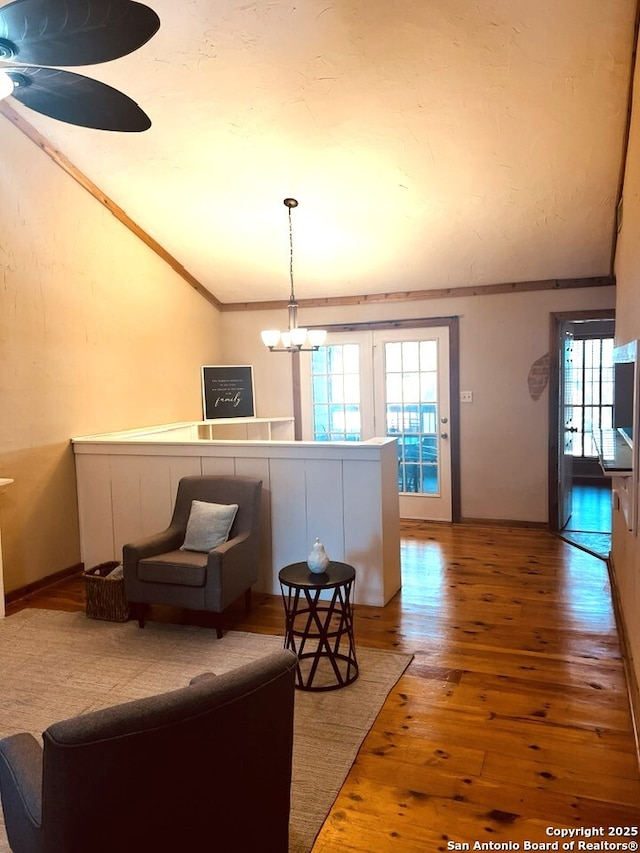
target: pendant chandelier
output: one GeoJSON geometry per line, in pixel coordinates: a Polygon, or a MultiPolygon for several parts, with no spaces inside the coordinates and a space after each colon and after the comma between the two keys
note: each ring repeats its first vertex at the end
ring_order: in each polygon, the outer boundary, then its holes
{"type": "Polygon", "coordinates": [[[284,331],[273,329],[261,331],[261,337],[264,344],[271,352],[296,352],[316,350],[325,343],[327,332],[321,329],[309,329],[298,326],[297,315],[298,306],[294,291],[293,262],[293,239],[291,210],[298,206],[298,200],[291,198],[285,198],[284,203],[288,210],[290,257],[290,293],[288,307],[288,329],[284,331]]]}

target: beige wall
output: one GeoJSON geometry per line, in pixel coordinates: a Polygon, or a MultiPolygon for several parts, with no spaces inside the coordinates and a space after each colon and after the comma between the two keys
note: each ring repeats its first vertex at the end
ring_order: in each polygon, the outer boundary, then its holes
{"type": "MultiPolygon", "coordinates": [[[[623,198],[623,220],[616,253],[615,268],[617,283],[616,318],[616,342],[622,345],[640,337],[640,87],[640,70],[636,69],[634,96],[630,137],[626,167],[623,198]]],[[[640,610],[640,538],[627,530],[620,512],[614,512],[612,551],[614,569],[632,661],[637,683],[640,683],[640,622],[637,617],[640,610]]],[[[640,714],[640,707],[635,713],[640,714]]]]}
{"type": "MultiPolygon", "coordinates": [[[[15,589],[79,561],[73,458],[69,445],[70,436],[201,417],[199,366],[204,363],[246,363],[255,365],[257,415],[292,415],[291,359],[287,356],[267,354],[259,340],[259,329],[286,323],[286,312],[229,312],[221,315],[6,121],[2,121],[0,172],[4,197],[0,213],[0,252],[3,269],[0,320],[0,475],[17,480],[0,499],[7,590],[15,589]]],[[[460,319],[460,388],[474,392],[474,403],[461,407],[462,509],[463,517],[547,522],[548,393],[535,402],[528,393],[527,378],[531,364],[548,351],[549,313],[613,307],[614,289],[602,288],[376,304],[330,309],[301,309],[301,319],[311,323],[352,322],[385,319],[458,315],[460,319]]]]}
{"type": "MultiPolygon", "coordinates": [[[[462,516],[469,518],[548,522],[548,391],[535,402],[530,396],[527,382],[530,366],[549,350],[550,313],[614,307],[615,288],[588,289],[548,291],[342,307],[338,309],[300,309],[300,321],[310,324],[362,322],[375,320],[459,315],[460,319],[460,389],[473,391],[473,403],[461,405],[462,516]]],[[[223,351],[227,362],[247,360],[254,365],[257,413],[261,416],[292,415],[291,359],[288,355],[267,353],[260,340],[259,329],[286,326],[286,311],[273,312],[259,311],[229,312],[222,315],[223,351]]]]}
{"type": "Polygon", "coordinates": [[[0,301],[0,476],[16,479],[0,499],[6,591],[18,588],[80,561],[74,463],[69,440],[74,435],[201,417],[200,365],[220,360],[219,313],[12,125],[0,117],[0,261],[2,268],[0,301]]]}

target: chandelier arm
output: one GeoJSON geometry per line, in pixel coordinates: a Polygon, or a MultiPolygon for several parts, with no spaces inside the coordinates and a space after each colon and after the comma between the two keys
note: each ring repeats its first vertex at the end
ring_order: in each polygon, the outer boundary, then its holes
{"type": "Polygon", "coordinates": [[[279,353],[314,352],[319,350],[320,345],[312,345],[308,346],[300,345],[290,345],[289,347],[269,346],[267,348],[270,352],[279,353]]]}

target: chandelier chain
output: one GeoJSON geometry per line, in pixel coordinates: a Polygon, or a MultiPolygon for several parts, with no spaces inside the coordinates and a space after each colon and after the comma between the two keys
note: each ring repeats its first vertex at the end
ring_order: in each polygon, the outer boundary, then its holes
{"type": "Polygon", "coordinates": [[[290,292],[289,303],[287,307],[288,315],[288,328],[284,332],[274,329],[262,330],[261,335],[263,342],[270,352],[282,352],[297,353],[317,350],[323,345],[326,338],[326,331],[321,329],[310,330],[298,326],[297,313],[298,307],[294,290],[293,249],[293,233],[291,209],[298,206],[297,200],[289,197],[284,199],[284,203],[288,210],[289,238],[289,258],[290,292]]]}

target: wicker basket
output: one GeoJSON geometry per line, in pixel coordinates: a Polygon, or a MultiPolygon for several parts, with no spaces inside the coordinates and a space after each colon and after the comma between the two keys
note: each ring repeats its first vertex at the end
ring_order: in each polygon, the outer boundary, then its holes
{"type": "Polygon", "coordinates": [[[86,589],[86,614],[89,618],[120,622],[128,621],[130,608],[125,596],[123,577],[109,578],[108,574],[121,564],[117,561],[110,561],[95,566],[84,573],[86,589]]]}

